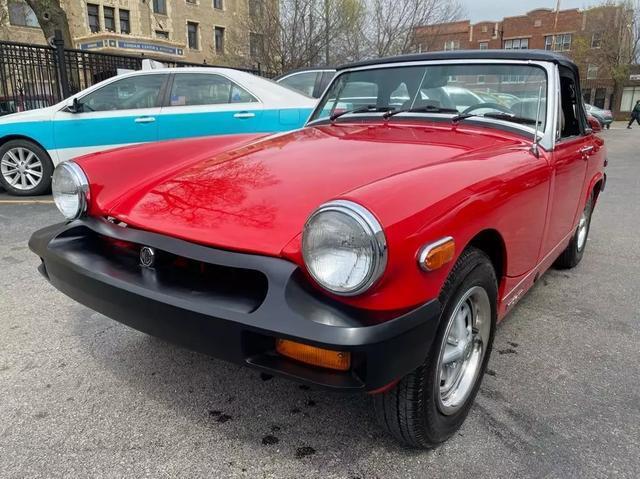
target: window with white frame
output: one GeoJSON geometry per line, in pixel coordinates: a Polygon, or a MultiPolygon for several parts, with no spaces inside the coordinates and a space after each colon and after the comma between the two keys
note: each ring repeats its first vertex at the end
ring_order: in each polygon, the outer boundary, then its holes
{"type": "Polygon", "coordinates": [[[459,40],[446,40],[444,44],[444,50],[446,51],[450,51],[459,50],[460,48],[460,44],[459,40]]]}
{"type": "Polygon", "coordinates": [[[479,42],[479,49],[482,50],[487,50],[489,45],[488,42],[484,41],[486,42],[479,42]]]}
{"type": "Polygon", "coordinates": [[[519,38],[517,39],[509,39],[504,41],[504,49],[510,50],[513,49],[529,49],[529,38],[519,38]]]}
{"type": "Polygon", "coordinates": [[[587,79],[596,79],[598,75],[598,66],[593,64],[588,64],[587,73],[587,79]]]}
{"type": "Polygon", "coordinates": [[[564,33],[566,34],[550,35],[545,36],[545,50],[550,50],[558,52],[565,51],[569,51],[571,48],[572,38],[572,34],[568,33],[564,33]]]}

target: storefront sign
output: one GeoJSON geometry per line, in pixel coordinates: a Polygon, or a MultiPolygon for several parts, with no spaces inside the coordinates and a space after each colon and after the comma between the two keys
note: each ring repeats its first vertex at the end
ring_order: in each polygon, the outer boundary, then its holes
{"type": "Polygon", "coordinates": [[[640,74],[631,74],[629,78],[630,80],[635,81],[640,81],[640,74]]]}
{"type": "Polygon", "coordinates": [[[135,50],[140,50],[148,52],[167,54],[167,55],[182,56],[184,55],[184,50],[180,48],[156,44],[136,41],[109,39],[104,39],[85,43],[81,43],[77,46],[82,50],[90,50],[94,49],[107,48],[135,50]]]}

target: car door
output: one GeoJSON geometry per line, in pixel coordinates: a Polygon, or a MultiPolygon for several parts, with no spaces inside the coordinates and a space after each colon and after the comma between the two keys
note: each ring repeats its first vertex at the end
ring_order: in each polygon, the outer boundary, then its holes
{"type": "Polygon", "coordinates": [[[320,71],[305,71],[301,72],[293,73],[277,80],[277,82],[293,90],[313,98],[317,98],[317,88],[316,90],[317,83],[322,74],[320,71]]]}
{"type": "Polygon", "coordinates": [[[116,80],[86,94],[78,94],[78,111],[73,112],[66,108],[57,112],[54,116],[54,140],[58,159],[62,161],[88,153],[125,145],[156,141],[158,136],[157,116],[160,112],[161,100],[169,74],[151,73],[131,76],[116,80]]]}
{"type": "Polygon", "coordinates": [[[248,133],[261,131],[263,106],[259,99],[237,83],[222,74],[199,72],[195,73],[179,72],[173,74],[168,96],[159,116],[158,133],[160,139],[182,138],[215,135],[248,133]]]}
{"type": "Polygon", "coordinates": [[[583,194],[588,162],[594,151],[594,141],[592,133],[587,129],[581,100],[577,96],[577,89],[575,80],[568,72],[565,76],[561,76],[561,86],[555,146],[551,156],[552,170],[552,180],[550,194],[550,204],[543,253],[548,253],[569,236],[573,231],[579,211],[583,204],[583,194]]]}

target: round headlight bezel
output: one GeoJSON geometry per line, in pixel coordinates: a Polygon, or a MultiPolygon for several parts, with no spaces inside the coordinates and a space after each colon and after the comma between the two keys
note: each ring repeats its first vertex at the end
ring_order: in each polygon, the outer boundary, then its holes
{"type": "Polygon", "coordinates": [[[307,220],[303,229],[302,246],[302,254],[306,269],[316,283],[329,292],[339,296],[354,296],[359,295],[367,291],[376,284],[386,270],[388,253],[386,237],[382,226],[375,216],[363,206],[348,200],[335,200],[323,204],[314,211],[307,220]],[[335,212],[344,214],[357,223],[367,235],[371,246],[373,263],[363,281],[349,289],[334,289],[320,278],[309,265],[305,243],[305,236],[314,221],[321,215],[328,212],[335,212]]]}
{"type": "Polygon", "coordinates": [[[66,161],[57,165],[52,178],[52,192],[54,201],[59,210],[65,218],[71,221],[79,218],[85,215],[88,208],[90,191],[88,179],[79,165],[72,161],[66,161]],[[55,192],[55,184],[56,172],[63,170],[68,174],[69,174],[75,185],[78,197],[78,206],[74,215],[70,216],[65,214],[59,204],[55,192]]]}

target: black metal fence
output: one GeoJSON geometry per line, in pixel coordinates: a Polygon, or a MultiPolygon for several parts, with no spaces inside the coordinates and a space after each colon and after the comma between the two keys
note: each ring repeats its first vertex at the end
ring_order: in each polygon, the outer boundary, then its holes
{"type": "MultiPolygon", "coordinates": [[[[169,67],[213,67],[217,65],[200,64],[178,61],[170,61],[144,56],[130,56],[64,48],[60,37],[54,40],[54,47],[13,42],[0,41],[0,115],[13,112],[33,109],[52,105],[77,92],[108,78],[115,76],[119,70],[141,70],[144,58],[159,61],[169,67]]],[[[268,76],[258,68],[240,68],[240,70],[259,75],[268,76]]]]}

